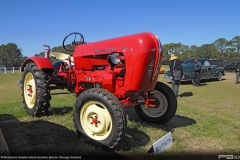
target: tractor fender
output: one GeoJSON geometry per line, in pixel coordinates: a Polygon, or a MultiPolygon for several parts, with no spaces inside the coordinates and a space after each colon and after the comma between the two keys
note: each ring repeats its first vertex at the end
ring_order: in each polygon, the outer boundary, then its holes
{"type": "Polygon", "coordinates": [[[39,69],[50,69],[54,70],[53,66],[50,60],[46,58],[42,57],[30,57],[28,58],[24,61],[22,66],[21,68],[21,72],[23,71],[25,66],[26,66],[27,63],[34,62],[37,66],[39,69]]]}

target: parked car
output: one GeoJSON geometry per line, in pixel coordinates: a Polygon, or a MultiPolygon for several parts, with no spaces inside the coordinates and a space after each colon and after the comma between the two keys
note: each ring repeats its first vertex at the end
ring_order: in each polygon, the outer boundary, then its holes
{"type": "MultiPolygon", "coordinates": [[[[215,65],[211,65],[207,58],[198,58],[198,61],[201,62],[201,79],[215,79],[220,81],[225,74],[224,73],[224,68],[222,67],[218,67],[215,65]]],[[[190,59],[186,59],[182,64],[183,70],[183,76],[182,80],[193,80],[194,74],[194,58],[188,58],[190,59]]],[[[171,79],[172,77],[169,69],[165,74],[164,78],[171,79]]]]}
{"type": "Polygon", "coordinates": [[[227,64],[229,65],[224,66],[224,69],[225,71],[234,72],[236,71],[236,66],[235,65],[237,64],[233,63],[231,64],[227,64]]]}

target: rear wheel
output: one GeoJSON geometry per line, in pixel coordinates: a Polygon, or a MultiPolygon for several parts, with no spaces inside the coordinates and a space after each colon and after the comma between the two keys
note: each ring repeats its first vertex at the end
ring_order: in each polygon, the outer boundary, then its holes
{"type": "Polygon", "coordinates": [[[48,81],[48,77],[46,73],[39,69],[38,68],[35,63],[30,63],[26,64],[23,74],[22,92],[23,102],[25,106],[25,108],[28,114],[39,117],[47,114],[48,109],[50,106],[50,102],[49,102],[51,98],[49,88],[48,81]]]}
{"type": "Polygon", "coordinates": [[[177,109],[177,102],[176,97],[174,93],[170,87],[163,83],[159,82],[157,82],[154,92],[154,98],[157,100],[155,101],[156,107],[154,108],[148,107],[144,105],[140,105],[134,106],[135,110],[139,117],[147,121],[155,123],[165,123],[171,120],[175,114],[177,109]]]}
{"type": "Polygon", "coordinates": [[[124,135],[124,131],[126,119],[125,114],[121,108],[122,107],[118,101],[113,94],[109,92],[99,88],[93,88],[85,91],[79,95],[74,105],[73,112],[73,120],[78,133],[80,132],[84,134],[90,138],[111,149],[115,147],[120,141],[124,135]]]}

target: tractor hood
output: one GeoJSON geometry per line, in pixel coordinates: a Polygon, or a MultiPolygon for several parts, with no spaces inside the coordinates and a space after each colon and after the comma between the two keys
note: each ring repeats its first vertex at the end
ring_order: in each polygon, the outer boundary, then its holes
{"type": "Polygon", "coordinates": [[[140,91],[153,90],[155,86],[156,82],[158,78],[159,72],[162,62],[162,46],[157,36],[151,33],[146,32],[135,34],[94,42],[80,45],[76,47],[73,53],[74,61],[77,69],[92,70],[94,65],[103,65],[110,66],[106,56],[113,52],[117,52],[123,54],[125,59],[126,71],[124,79],[125,83],[125,89],[133,91],[140,91]]]}

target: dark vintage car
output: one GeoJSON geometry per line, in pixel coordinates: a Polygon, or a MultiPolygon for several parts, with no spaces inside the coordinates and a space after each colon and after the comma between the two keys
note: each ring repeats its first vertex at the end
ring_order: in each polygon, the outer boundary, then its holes
{"type": "MultiPolygon", "coordinates": [[[[218,67],[215,65],[211,65],[208,59],[206,58],[198,58],[198,61],[201,62],[201,79],[215,79],[220,81],[225,74],[224,73],[224,68],[218,67]]],[[[193,80],[194,74],[194,58],[188,58],[190,59],[186,59],[182,64],[183,70],[183,76],[182,80],[193,80]]],[[[165,74],[164,78],[171,79],[172,77],[169,69],[165,74]]]]}

